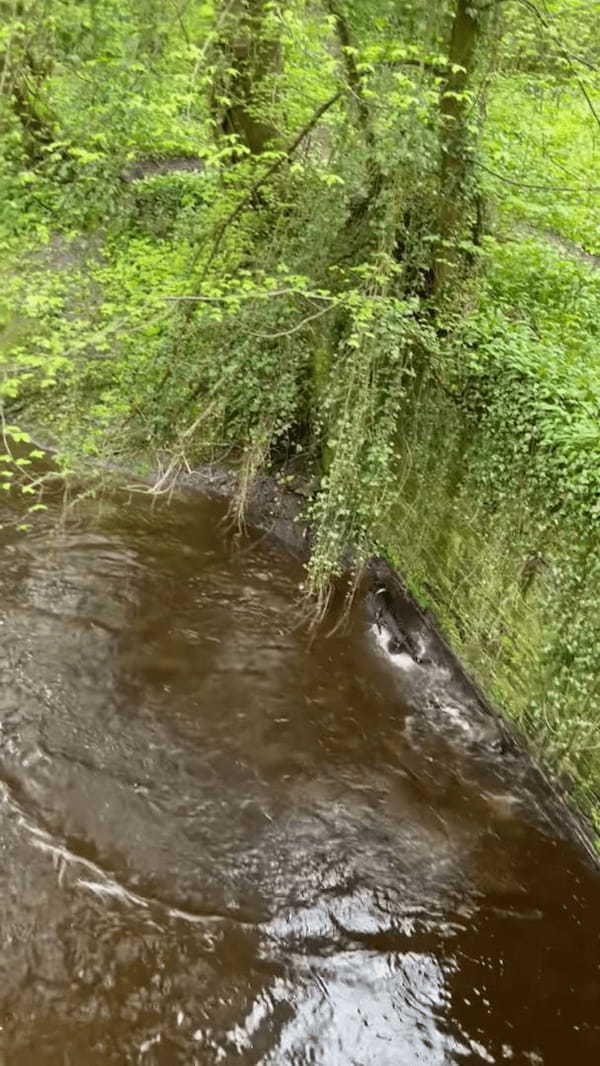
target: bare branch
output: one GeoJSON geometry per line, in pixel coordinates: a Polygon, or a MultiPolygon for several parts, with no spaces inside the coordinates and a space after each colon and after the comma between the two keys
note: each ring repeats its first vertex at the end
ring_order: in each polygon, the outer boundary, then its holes
{"type": "MultiPolygon", "coordinates": [[[[282,165],[290,160],[300,144],[314,128],[320,119],[343,96],[343,91],[339,90],[319,107],[285,150],[259,177],[251,186],[217,229],[213,242],[213,246],[202,273],[202,279],[206,276],[207,270],[217,254],[226,231],[229,227],[240,215],[256,194],[282,165]]],[[[198,249],[190,265],[190,269],[194,268],[202,249],[198,249]]]]}
{"type": "Polygon", "coordinates": [[[575,193],[581,194],[590,193],[600,193],[600,186],[564,186],[549,184],[539,184],[522,182],[502,174],[488,167],[481,162],[475,161],[475,166],[507,184],[517,187],[538,191],[545,191],[575,193]]]}
{"type": "MultiPolygon", "coordinates": [[[[566,60],[585,99],[589,109],[599,127],[600,127],[600,116],[592,99],[574,64],[574,58],[565,46],[552,25],[532,0],[518,0],[519,3],[532,13],[539,21],[556,43],[562,55],[566,60]]],[[[577,57],[577,61],[582,61],[577,57]]]]}
{"type": "Polygon", "coordinates": [[[250,335],[263,339],[275,339],[291,335],[299,331],[312,321],[331,311],[337,304],[333,303],[320,309],[302,320],[294,326],[286,330],[279,331],[274,333],[270,333],[258,332],[260,333],[251,332],[250,335]]]}

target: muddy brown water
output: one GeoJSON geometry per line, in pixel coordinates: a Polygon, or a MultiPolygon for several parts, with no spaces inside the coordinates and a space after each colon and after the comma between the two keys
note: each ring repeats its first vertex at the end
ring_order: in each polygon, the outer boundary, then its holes
{"type": "Polygon", "coordinates": [[[0,535],[0,1062],[5,1066],[211,1065],[392,1066],[496,1063],[586,1066],[600,1062],[600,879],[583,851],[556,831],[544,795],[531,791],[520,763],[478,749],[458,707],[444,706],[444,677],[403,657],[386,657],[357,602],[346,629],[310,640],[297,605],[302,566],[268,542],[235,544],[222,528],[222,507],[196,498],[157,508],[124,497],[58,528],[43,514],[26,536],[8,525],[0,535]],[[437,691],[433,718],[425,695],[437,691]]]}

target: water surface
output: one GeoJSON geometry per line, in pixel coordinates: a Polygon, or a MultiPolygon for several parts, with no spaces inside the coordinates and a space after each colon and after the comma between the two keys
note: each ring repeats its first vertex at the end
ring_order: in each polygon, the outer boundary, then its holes
{"type": "Polygon", "coordinates": [[[387,660],[358,603],[344,629],[311,637],[298,602],[302,566],[266,541],[235,544],[223,529],[220,505],[192,499],[158,507],[122,496],[96,514],[80,512],[56,529],[52,511],[25,536],[8,524],[0,535],[0,1061],[6,1066],[214,1066],[309,1066],[396,1066],[495,1063],[595,1066],[600,1060],[600,880],[580,850],[555,832],[544,795],[533,794],[521,764],[478,750],[458,709],[438,700],[435,716],[417,696],[444,685],[431,669],[387,660]]]}

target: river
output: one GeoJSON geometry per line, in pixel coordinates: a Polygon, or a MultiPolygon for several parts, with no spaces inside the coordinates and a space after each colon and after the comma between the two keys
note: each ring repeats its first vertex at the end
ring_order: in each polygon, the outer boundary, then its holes
{"type": "Polygon", "coordinates": [[[58,502],[24,534],[14,528],[10,501],[1,502],[4,529],[0,534],[0,934],[0,1062],[5,1066],[256,1066],[397,1066],[496,1063],[531,1066],[595,1066],[600,1060],[600,877],[581,848],[558,831],[547,813],[547,797],[527,786],[520,761],[475,750],[457,708],[432,720],[414,703],[415,680],[435,668],[387,658],[357,601],[345,626],[310,632],[301,602],[302,566],[264,538],[235,542],[223,527],[223,506],[195,497],[152,506],[144,497],[118,495],[84,505],[57,524],[58,502]]]}

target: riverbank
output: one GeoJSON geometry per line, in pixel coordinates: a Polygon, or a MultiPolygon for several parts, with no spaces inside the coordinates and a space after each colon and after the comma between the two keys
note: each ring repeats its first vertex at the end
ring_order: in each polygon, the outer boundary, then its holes
{"type": "MultiPolygon", "coordinates": [[[[343,615],[347,596],[362,602],[365,618],[377,635],[390,662],[408,666],[401,653],[438,679],[437,684],[417,686],[417,714],[431,715],[433,728],[437,719],[443,733],[447,726],[443,712],[439,721],[439,707],[459,708],[465,734],[459,739],[473,752],[480,751],[484,759],[491,756],[506,761],[512,774],[518,765],[522,787],[547,796],[551,830],[577,842],[596,864],[600,861],[598,854],[599,836],[593,820],[577,805],[578,791],[553,778],[551,766],[549,776],[530,751],[526,734],[494,707],[449,644],[438,619],[414,598],[402,576],[394,571],[386,560],[375,557],[368,559],[357,576],[349,553],[347,563],[349,568],[340,584],[338,609],[343,615]]],[[[306,492],[284,487],[274,478],[258,477],[250,489],[245,503],[244,526],[251,543],[259,544],[263,537],[279,543],[305,563],[310,559],[311,531],[304,519],[306,511],[306,492]]],[[[235,473],[219,467],[209,466],[180,475],[174,490],[201,494],[228,503],[233,522],[238,485],[235,473]]],[[[332,623],[324,621],[325,629],[332,623]]]]}
{"type": "MultiPolygon", "coordinates": [[[[554,475],[538,445],[533,455],[528,436],[553,396],[552,434],[567,409],[544,369],[544,346],[528,325],[521,339],[509,322],[509,310],[535,315],[537,335],[547,308],[549,338],[556,330],[551,303],[567,289],[586,311],[591,332],[597,285],[586,264],[567,264],[528,236],[496,245],[487,306],[497,307],[492,329],[510,330],[513,348],[490,346],[487,311],[476,311],[455,350],[471,383],[466,390],[449,376],[442,385],[432,381],[415,401],[386,487],[387,503],[365,541],[349,545],[358,561],[381,551],[404,576],[420,603],[438,616],[455,652],[496,706],[501,706],[555,774],[564,779],[588,812],[597,809],[597,759],[594,741],[596,664],[593,652],[597,581],[593,551],[557,500],[562,494],[572,512],[576,503],[554,475]],[[515,263],[524,271],[522,291],[529,293],[543,263],[551,302],[519,305],[514,291],[515,263]],[[511,413],[528,395],[538,396],[522,424],[523,442],[511,413]],[[523,376],[523,343],[530,368],[536,351],[545,386],[540,394],[537,376],[523,376]],[[488,388],[485,420],[479,407],[488,388]],[[498,349],[502,354],[502,366],[494,367],[498,349]],[[542,507],[538,495],[548,483],[542,507]]],[[[203,456],[201,439],[185,430],[169,443],[160,434],[154,456],[140,434],[141,402],[147,410],[147,387],[138,358],[139,330],[149,338],[160,323],[145,320],[146,293],[108,314],[127,313],[132,329],[124,351],[111,340],[93,324],[98,308],[105,307],[134,245],[126,243],[120,253],[94,241],[73,243],[60,239],[32,258],[20,260],[18,282],[6,285],[3,298],[10,317],[4,337],[8,375],[5,379],[6,423],[19,431],[19,422],[43,424],[60,443],[64,468],[87,468],[93,492],[97,464],[125,469],[142,478],[159,461],[166,492],[177,477],[229,494],[242,477],[246,503],[273,509],[287,541],[304,553],[307,541],[296,520],[298,511],[315,527],[314,494],[319,482],[313,456],[293,449],[265,461],[276,477],[236,464],[236,474],[187,474],[203,456]],[[145,401],[134,391],[120,417],[98,390],[110,381],[110,396],[123,397],[123,385],[114,380],[115,373],[143,386],[145,401]],[[37,374],[43,370],[47,384],[41,391],[37,374]],[[296,497],[283,489],[298,485],[296,497]]],[[[160,327],[143,359],[154,359],[164,335],[160,327]]],[[[133,283],[141,261],[134,256],[126,266],[133,283]]],[[[172,251],[161,242],[156,248],[168,263],[172,251]]],[[[152,380],[159,382],[162,364],[157,361],[152,380]]],[[[588,343],[579,318],[580,345],[588,343]]],[[[568,346],[575,344],[573,331],[564,339],[568,346]]],[[[594,487],[582,482],[584,491],[593,495],[594,487]]]]}
{"type": "MultiPolygon", "coordinates": [[[[25,425],[39,425],[61,446],[60,467],[87,479],[90,494],[101,491],[95,471],[123,468],[140,480],[157,470],[162,492],[204,464],[236,469],[239,516],[256,495],[277,508],[280,488],[298,486],[298,507],[313,533],[305,580],[320,610],[351,555],[359,567],[374,555],[384,556],[401,573],[416,600],[435,615],[468,673],[589,811],[599,810],[600,780],[598,657],[600,446],[598,197],[587,181],[597,164],[596,124],[580,85],[555,57],[545,73],[543,56],[522,70],[522,19],[498,39],[504,59],[490,77],[471,71],[488,103],[480,126],[466,126],[462,240],[440,240],[440,203],[455,202],[440,189],[439,158],[448,158],[444,101],[463,100],[455,119],[466,122],[464,87],[444,98],[443,55],[432,61],[426,40],[403,71],[390,66],[375,25],[353,25],[370,93],[356,125],[357,86],[336,35],[342,27],[319,8],[282,19],[286,76],[275,124],[282,136],[266,154],[218,133],[208,81],[189,97],[189,88],[206,68],[198,41],[212,42],[214,9],[186,13],[194,28],[182,53],[175,25],[160,23],[164,51],[135,73],[126,60],[132,37],[104,11],[101,32],[84,55],[62,50],[72,28],[66,9],[65,36],[43,38],[58,58],[44,84],[53,134],[41,148],[10,93],[1,98],[0,179],[3,195],[0,313],[0,398],[5,442],[1,486],[23,488],[33,509],[45,506],[26,464],[40,458],[19,449],[25,425]],[[441,296],[446,253],[455,282],[441,296]]],[[[295,512],[277,518],[289,541],[296,538],[295,512]]],[[[416,38],[403,17],[387,37],[416,38]]],[[[443,12],[436,39],[452,44],[443,12]]]]}

